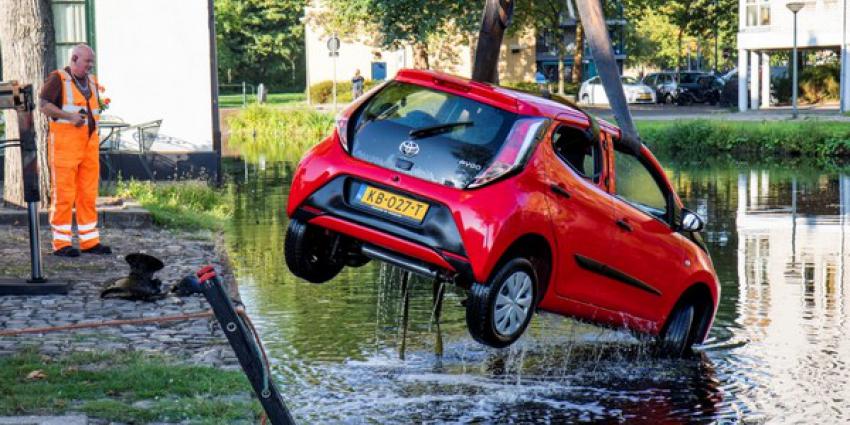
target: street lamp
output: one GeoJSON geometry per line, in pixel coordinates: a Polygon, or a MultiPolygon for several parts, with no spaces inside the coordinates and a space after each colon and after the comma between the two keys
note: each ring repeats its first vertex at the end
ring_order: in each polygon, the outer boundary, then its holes
{"type": "Polygon", "coordinates": [[[792,118],[796,119],[798,116],[797,100],[798,86],[798,75],[797,44],[797,13],[807,5],[803,2],[791,2],[786,4],[786,6],[794,15],[793,42],[793,57],[792,80],[792,118]]]}

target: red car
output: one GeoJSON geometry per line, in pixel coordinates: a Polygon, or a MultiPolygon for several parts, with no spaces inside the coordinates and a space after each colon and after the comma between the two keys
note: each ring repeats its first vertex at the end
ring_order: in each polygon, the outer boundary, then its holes
{"type": "Polygon", "coordinates": [[[574,107],[521,92],[430,71],[401,70],[395,79],[372,90],[340,114],[333,134],[304,155],[293,178],[287,211],[291,219],[284,244],[287,265],[297,277],[319,284],[335,277],[344,266],[358,267],[375,258],[419,274],[450,281],[469,291],[465,314],[470,333],[478,342],[495,347],[507,347],[521,336],[537,309],[655,336],[661,353],[679,357],[706,337],[718,306],[719,284],[701,236],[702,220],[683,206],[657,161],[646,147],[632,153],[619,143],[619,129],[574,107]]]}

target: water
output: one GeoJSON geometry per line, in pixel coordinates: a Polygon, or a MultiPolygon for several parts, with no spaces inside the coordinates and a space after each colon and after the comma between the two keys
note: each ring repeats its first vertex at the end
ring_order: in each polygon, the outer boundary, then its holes
{"type": "Polygon", "coordinates": [[[728,164],[701,166],[674,165],[666,169],[687,206],[709,219],[705,234],[722,284],[722,299],[714,328],[694,359],[655,361],[629,333],[601,329],[552,315],[536,316],[527,335],[508,350],[491,350],[473,342],[466,332],[461,292],[448,288],[439,328],[433,322],[431,281],[413,278],[407,327],[405,332],[399,270],[373,263],[358,269],[347,268],[337,279],[320,286],[296,280],[283,262],[283,236],[286,228],[285,205],[291,164],[270,164],[262,170],[240,164],[233,174],[236,188],[236,218],[227,235],[242,295],[273,360],[274,373],[296,418],[303,423],[437,423],[448,422],[523,423],[608,422],[650,423],[735,422],[847,423],[850,419],[850,341],[850,307],[846,298],[850,177],[809,167],[755,166],[728,164]]]}

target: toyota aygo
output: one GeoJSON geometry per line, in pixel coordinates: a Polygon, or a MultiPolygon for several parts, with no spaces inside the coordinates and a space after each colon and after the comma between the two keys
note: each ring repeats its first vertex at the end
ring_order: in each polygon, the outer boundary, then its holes
{"type": "Polygon", "coordinates": [[[401,70],[395,79],[371,90],[339,115],[334,132],[303,157],[293,177],[287,210],[290,221],[285,240],[285,260],[294,275],[317,284],[334,278],[344,266],[359,267],[373,258],[424,276],[450,281],[467,290],[466,319],[472,338],[491,347],[506,347],[522,336],[534,312],[541,310],[655,337],[659,353],[678,357],[706,338],[718,306],[719,284],[700,234],[702,219],[685,209],[656,159],[644,145],[632,152],[619,141],[619,129],[570,105],[521,92],[430,71],[401,70]]]}

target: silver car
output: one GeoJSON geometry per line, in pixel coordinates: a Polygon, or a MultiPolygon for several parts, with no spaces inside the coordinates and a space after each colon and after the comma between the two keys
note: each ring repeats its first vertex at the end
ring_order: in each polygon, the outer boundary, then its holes
{"type": "MultiPolygon", "coordinates": [[[[650,87],[638,81],[633,77],[623,76],[621,79],[626,99],[628,103],[656,103],[656,98],[655,91],[650,87]]],[[[606,94],[602,85],[600,77],[596,76],[584,82],[581,86],[578,94],[578,98],[581,103],[589,105],[594,104],[608,104],[609,102],[606,94]]]]}

